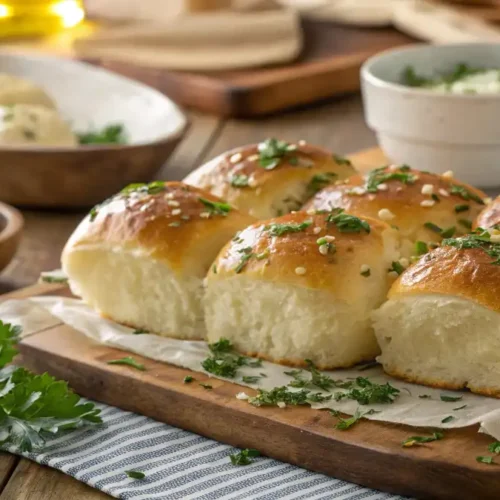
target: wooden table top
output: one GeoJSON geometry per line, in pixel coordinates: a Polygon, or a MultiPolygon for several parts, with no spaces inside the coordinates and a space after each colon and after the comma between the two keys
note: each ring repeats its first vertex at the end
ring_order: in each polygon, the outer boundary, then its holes
{"type": "MultiPolygon", "coordinates": [[[[259,120],[225,120],[195,113],[191,114],[192,126],[187,136],[157,177],[168,180],[182,179],[187,173],[215,155],[242,144],[256,142],[272,136],[292,141],[303,140],[326,147],[338,154],[345,154],[376,145],[375,139],[364,123],[360,96],[355,95],[329,101],[306,109],[289,112],[259,120]]],[[[84,214],[80,213],[68,213],[25,211],[25,229],[23,241],[17,256],[0,277],[0,294],[33,284],[38,278],[41,271],[59,268],[59,257],[64,243],[84,214]]],[[[91,488],[60,472],[9,454],[0,454],[0,500],[50,500],[55,498],[77,500],[94,500],[111,498],[105,494],[91,488]]]]}

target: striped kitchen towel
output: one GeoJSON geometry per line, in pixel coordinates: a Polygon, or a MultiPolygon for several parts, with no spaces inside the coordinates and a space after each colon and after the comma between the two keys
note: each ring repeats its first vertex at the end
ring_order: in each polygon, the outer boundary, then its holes
{"type": "MultiPolygon", "coordinates": [[[[131,500],[182,500],[196,499],[203,500],[221,499],[244,500],[254,499],[265,500],[318,500],[322,499],[351,500],[364,500],[401,499],[401,497],[367,489],[360,486],[312,472],[262,456],[246,467],[232,465],[229,455],[239,451],[232,447],[136,414],[102,404],[96,404],[102,411],[103,425],[88,427],[62,434],[48,440],[41,453],[23,453],[24,456],[39,463],[55,468],[116,498],[131,500]],[[143,480],[129,478],[125,472],[130,470],[143,472],[146,476],[143,480]]],[[[6,451],[17,453],[15,448],[5,447],[6,451]]]]}

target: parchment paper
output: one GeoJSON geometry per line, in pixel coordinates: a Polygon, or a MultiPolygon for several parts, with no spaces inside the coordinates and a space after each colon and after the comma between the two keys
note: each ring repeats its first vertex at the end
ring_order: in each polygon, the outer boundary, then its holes
{"type": "MultiPolygon", "coordinates": [[[[0,304],[0,320],[23,326],[23,336],[28,336],[39,330],[51,327],[62,322],[100,343],[120,348],[156,360],[202,372],[201,362],[211,354],[205,342],[184,341],[166,338],[151,334],[134,335],[132,329],[102,318],[80,300],[46,296],[20,300],[9,300],[0,304]]],[[[380,412],[365,417],[370,419],[421,427],[446,428],[463,427],[479,423],[482,431],[500,440],[500,400],[471,394],[467,392],[445,391],[399,381],[385,375],[379,365],[366,370],[352,369],[326,372],[335,379],[347,379],[362,376],[378,383],[389,382],[402,391],[393,404],[359,405],[356,401],[344,400],[313,404],[314,409],[331,408],[352,415],[359,406],[362,411],[374,409],[380,412]],[[442,394],[463,397],[459,402],[444,402],[439,399],[442,394]],[[442,420],[451,415],[454,419],[443,425],[442,420]],[[431,399],[420,399],[421,395],[430,395],[431,399]],[[464,409],[454,410],[466,404],[464,409]]],[[[254,388],[270,389],[288,384],[293,378],[283,373],[291,368],[263,361],[260,368],[242,367],[237,378],[229,381],[254,388]],[[268,376],[260,379],[258,384],[245,384],[240,377],[244,375],[258,375],[263,372],[268,376]]]]}

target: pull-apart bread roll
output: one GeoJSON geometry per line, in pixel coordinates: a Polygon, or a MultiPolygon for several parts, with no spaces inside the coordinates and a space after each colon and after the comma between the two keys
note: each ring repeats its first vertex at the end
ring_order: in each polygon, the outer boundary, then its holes
{"type": "Polygon", "coordinates": [[[266,219],[283,215],[300,208],[306,200],[330,183],[354,174],[355,170],[347,159],[334,155],[319,147],[310,145],[302,141],[291,143],[274,139],[268,139],[260,144],[244,146],[230,151],[217,157],[190,174],[185,180],[186,183],[197,186],[223,198],[238,208],[260,219],[266,219]]]}
{"type": "Polygon", "coordinates": [[[343,182],[338,182],[320,191],[310,202],[305,205],[304,209],[328,209],[340,207],[351,213],[380,219],[396,227],[399,231],[402,244],[402,254],[407,257],[424,253],[445,237],[464,234],[470,231],[473,222],[484,205],[485,194],[477,189],[454,180],[451,172],[440,175],[415,170],[405,165],[376,168],[366,175],[356,175],[343,182]]]}
{"type": "Polygon", "coordinates": [[[404,272],[391,288],[388,301],[373,314],[375,332],[383,354],[378,358],[387,373],[410,381],[438,387],[453,389],[467,388],[476,393],[500,397],[500,231],[478,229],[474,234],[454,239],[445,239],[441,247],[429,253],[404,272]]]}
{"type": "Polygon", "coordinates": [[[372,359],[380,352],[371,327],[370,313],[384,301],[391,282],[393,261],[398,257],[395,231],[385,223],[366,218],[362,219],[336,211],[309,214],[300,212],[254,224],[241,232],[222,250],[208,274],[205,301],[205,314],[208,341],[213,342],[222,337],[229,338],[239,352],[288,365],[302,366],[308,358],[323,369],[351,366],[359,362],[372,359]]]}
{"type": "Polygon", "coordinates": [[[490,228],[495,227],[500,228],[500,196],[499,196],[494,200],[486,207],[483,210],[479,215],[474,225],[475,227],[490,228]]]}
{"type": "Polygon", "coordinates": [[[217,198],[196,188],[177,182],[154,182],[150,184],[135,184],[93,209],[77,228],[67,243],[62,256],[62,267],[69,277],[72,290],[103,315],[121,323],[165,336],[189,339],[204,338],[203,315],[201,301],[203,290],[203,280],[212,262],[222,247],[238,231],[256,220],[231,207],[217,198]]]}

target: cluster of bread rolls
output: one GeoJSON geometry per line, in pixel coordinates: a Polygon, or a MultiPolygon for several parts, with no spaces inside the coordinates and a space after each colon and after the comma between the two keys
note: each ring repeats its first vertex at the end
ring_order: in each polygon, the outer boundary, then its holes
{"type": "Polygon", "coordinates": [[[307,358],[323,369],[351,366],[378,357],[387,373],[417,382],[451,388],[467,387],[483,394],[500,395],[500,368],[495,372],[500,344],[500,201],[491,202],[482,192],[453,178],[451,172],[441,175],[418,171],[406,166],[380,167],[365,175],[357,174],[349,161],[301,141],[296,143],[268,139],[260,144],[238,148],[216,158],[188,176],[184,182],[158,182],[131,186],[94,209],[69,239],[62,256],[63,270],[68,274],[73,291],[102,314],[118,322],[165,336],[213,341],[228,337],[239,352],[288,365],[302,366],[307,358]]]}

